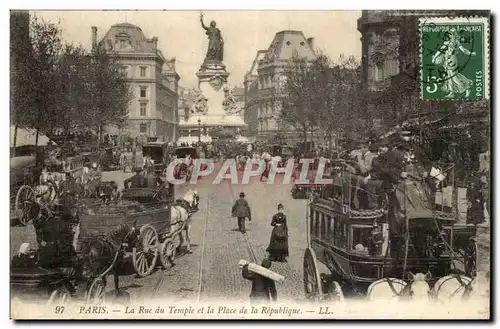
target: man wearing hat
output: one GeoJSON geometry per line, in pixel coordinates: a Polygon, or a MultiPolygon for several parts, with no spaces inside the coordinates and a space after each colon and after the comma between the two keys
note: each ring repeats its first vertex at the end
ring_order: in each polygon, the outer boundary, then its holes
{"type": "Polygon", "coordinates": [[[145,187],[146,185],[146,181],[144,175],[144,170],[140,167],[136,167],[135,170],[136,174],[128,179],[124,180],[124,184],[125,188],[138,188],[145,187]]]}
{"type": "Polygon", "coordinates": [[[385,195],[391,190],[392,186],[390,182],[390,178],[387,169],[387,155],[389,150],[388,143],[387,139],[383,139],[378,142],[378,152],[375,158],[373,159],[371,176],[373,181],[372,183],[375,185],[376,193],[378,196],[378,203],[380,207],[385,199],[385,195]]]}
{"type": "MultiPolygon", "coordinates": [[[[249,271],[248,264],[243,266],[242,272],[242,276],[246,279],[252,281],[252,287],[251,291],[250,298],[253,302],[276,301],[277,299],[277,292],[276,288],[275,283],[272,279],[268,278],[256,273],[249,271]]],[[[271,268],[271,261],[267,258],[262,261],[261,266],[267,269],[271,268]]]]}
{"type": "Polygon", "coordinates": [[[249,217],[248,218],[250,222],[251,220],[251,210],[249,205],[246,199],[245,200],[245,195],[242,191],[239,195],[239,199],[235,201],[235,202],[232,208],[232,215],[233,217],[237,217],[238,221],[238,227],[240,232],[244,234],[246,233],[245,226],[245,218],[249,217]]]}
{"type": "Polygon", "coordinates": [[[357,161],[356,172],[357,176],[356,185],[359,189],[354,192],[358,199],[358,204],[360,209],[366,209],[370,207],[369,200],[369,195],[371,192],[371,188],[367,185],[369,185],[369,181],[370,173],[372,170],[372,162],[376,155],[376,152],[374,152],[374,145],[369,146],[368,141],[361,141],[359,144],[359,152],[356,156],[356,163],[357,161]]]}

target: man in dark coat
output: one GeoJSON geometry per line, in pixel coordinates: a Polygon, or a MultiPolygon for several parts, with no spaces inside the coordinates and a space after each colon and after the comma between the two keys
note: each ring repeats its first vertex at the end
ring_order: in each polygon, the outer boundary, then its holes
{"type": "MultiPolygon", "coordinates": [[[[246,279],[252,281],[252,288],[250,298],[253,302],[262,302],[271,300],[276,301],[277,299],[277,292],[275,284],[273,280],[256,273],[249,271],[248,264],[243,267],[242,272],[242,276],[246,279]]],[[[271,267],[271,261],[268,259],[263,259],[261,266],[268,269],[271,267]]]]}
{"type": "Polygon", "coordinates": [[[239,196],[240,198],[236,200],[232,208],[232,215],[233,217],[237,217],[238,221],[238,227],[240,232],[244,234],[246,233],[245,226],[245,218],[248,218],[250,222],[251,220],[251,210],[249,205],[245,198],[245,195],[242,191],[239,196]]]}
{"type": "Polygon", "coordinates": [[[146,183],[147,183],[144,176],[143,169],[139,167],[135,169],[136,174],[133,176],[125,180],[124,183],[125,188],[139,188],[146,187],[146,183]]]}

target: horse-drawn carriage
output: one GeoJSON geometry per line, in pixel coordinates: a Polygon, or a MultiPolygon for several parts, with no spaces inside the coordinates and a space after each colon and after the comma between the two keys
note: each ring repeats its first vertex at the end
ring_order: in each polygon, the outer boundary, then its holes
{"type": "Polygon", "coordinates": [[[101,167],[103,171],[116,171],[122,169],[121,167],[120,158],[120,154],[121,152],[119,147],[115,147],[107,146],[109,147],[105,147],[102,151],[102,155],[100,161],[100,167],[101,167]]]}
{"type": "Polygon", "coordinates": [[[32,251],[22,251],[14,257],[11,272],[11,284],[16,291],[23,290],[46,291],[50,302],[60,305],[72,298],[84,298],[87,303],[100,303],[105,296],[107,274],[114,274],[116,291],[118,292],[118,278],[125,265],[131,263],[136,274],[140,277],[144,277],[152,273],[157,265],[167,267],[172,265],[178,248],[183,242],[187,242],[187,251],[190,252],[189,232],[190,228],[190,215],[197,209],[198,197],[195,191],[189,191],[182,199],[174,201],[173,197],[159,201],[147,193],[143,193],[143,198],[138,202],[134,198],[138,193],[129,193],[127,200],[112,203],[88,205],[79,203],[74,197],[66,195],[71,202],[65,202],[66,209],[71,209],[71,220],[66,216],[48,211],[44,205],[36,204],[30,208],[39,246],[66,246],[52,251],[57,256],[63,250],[74,250],[76,256],[71,264],[64,266],[53,265],[44,267],[40,262],[40,255],[44,252],[32,251]],[[77,287],[78,280],[84,281],[85,293],[81,294],[77,287]],[[60,244],[61,239],[72,242],[64,244],[60,244]],[[68,269],[81,269],[80,273],[76,270],[68,273],[68,269]],[[38,206],[39,212],[32,211],[38,206]]]}
{"type": "Polygon", "coordinates": [[[353,188],[350,175],[342,170],[332,186],[325,187],[316,193],[309,193],[309,199],[307,220],[307,245],[303,261],[305,295],[309,299],[343,300],[345,296],[366,296],[370,299],[381,297],[396,298],[412,296],[429,298],[428,296],[441,300],[466,297],[470,294],[476,271],[477,247],[475,240],[476,231],[474,226],[458,225],[457,220],[458,216],[456,211],[449,213],[437,210],[433,206],[423,181],[411,176],[400,181],[393,191],[381,199],[379,206],[372,209],[352,209],[350,194],[353,188]],[[320,263],[326,267],[329,273],[321,273],[320,263]]]}

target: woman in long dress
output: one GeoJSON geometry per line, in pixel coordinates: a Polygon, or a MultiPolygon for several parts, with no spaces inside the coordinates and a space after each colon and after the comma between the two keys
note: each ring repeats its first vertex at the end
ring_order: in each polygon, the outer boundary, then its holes
{"type": "Polygon", "coordinates": [[[285,214],[283,213],[284,207],[281,203],[278,206],[278,213],[274,215],[270,225],[274,227],[271,234],[270,244],[266,250],[269,254],[269,259],[273,261],[287,262],[286,258],[289,254],[288,249],[288,234],[287,219],[285,214]]]}
{"type": "Polygon", "coordinates": [[[473,56],[477,54],[464,48],[460,41],[460,37],[455,29],[451,29],[449,33],[449,39],[443,42],[443,43],[437,52],[433,56],[432,61],[435,65],[442,66],[445,72],[445,77],[440,77],[442,80],[442,84],[441,89],[449,94],[445,96],[450,98],[457,94],[465,93],[465,97],[469,96],[470,91],[473,81],[469,79],[460,73],[461,69],[459,65],[457,53],[459,49],[464,54],[468,56],[473,56]]]}
{"type": "Polygon", "coordinates": [[[203,14],[200,14],[200,21],[203,28],[205,30],[209,40],[209,43],[206,56],[205,61],[210,60],[216,60],[222,62],[223,60],[223,44],[224,44],[221,32],[216,26],[216,22],[212,20],[209,27],[205,26],[203,20],[203,14]]]}

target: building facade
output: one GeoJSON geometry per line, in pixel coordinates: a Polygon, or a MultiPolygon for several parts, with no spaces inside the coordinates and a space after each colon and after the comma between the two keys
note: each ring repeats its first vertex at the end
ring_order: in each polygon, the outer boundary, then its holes
{"type": "MultiPolygon", "coordinates": [[[[180,78],[175,69],[175,58],[166,59],[158,47],[158,37],[149,39],[145,36],[140,27],[127,23],[112,25],[100,42],[111,55],[118,58],[130,85],[132,97],[129,107],[126,130],[125,134],[134,137],[142,136],[157,137],[159,141],[175,141],[178,135],[178,82],[180,78]]],[[[97,44],[97,28],[92,27],[92,36],[93,44],[97,44]]]]}
{"type": "Polygon", "coordinates": [[[299,140],[303,137],[300,136],[289,127],[281,123],[279,119],[280,111],[279,102],[275,101],[279,85],[284,82],[283,71],[294,54],[312,61],[317,57],[314,48],[314,39],[310,38],[306,39],[302,31],[288,31],[277,32],[267,51],[258,51],[255,59],[250,70],[245,77],[245,118],[246,122],[249,127],[249,137],[255,136],[258,140],[273,140],[279,135],[288,140],[299,140]]]}

